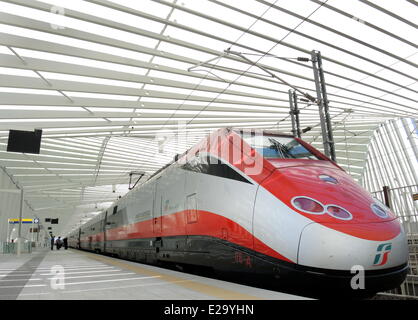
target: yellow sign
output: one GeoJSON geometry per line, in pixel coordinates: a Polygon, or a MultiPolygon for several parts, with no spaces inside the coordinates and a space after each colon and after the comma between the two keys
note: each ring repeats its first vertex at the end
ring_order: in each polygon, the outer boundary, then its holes
{"type": "MultiPolygon", "coordinates": [[[[16,218],[18,219],[8,219],[9,224],[18,224],[20,220],[21,219],[16,218]]],[[[22,224],[33,223],[33,219],[22,219],[22,224]]]]}

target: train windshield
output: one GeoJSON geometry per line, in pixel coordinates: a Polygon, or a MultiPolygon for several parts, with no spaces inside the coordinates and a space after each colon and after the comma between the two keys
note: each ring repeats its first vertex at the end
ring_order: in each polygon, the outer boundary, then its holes
{"type": "Polygon", "coordinates": [[[242,136],[245,142],[246,142],[259,153],[265,158],[270,159],[299,159],[322,160],[313,154],[296,140],[291,137],[280,136],[266,135],[250,135],[243,134],[242,136]]]}

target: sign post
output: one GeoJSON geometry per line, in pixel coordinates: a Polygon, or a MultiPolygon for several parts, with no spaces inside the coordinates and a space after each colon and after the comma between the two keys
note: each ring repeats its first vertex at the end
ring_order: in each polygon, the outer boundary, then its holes
{"type": "Polygon", "coordinates": [[[24,196],[23,192],[23,188],[21,188],[21,192],[20,207],[19,220],[18,235],[17,251],[17,255],[20,256],[21,252],[21,243],[22,239],[21,237],[22,225],[23,207],[23,196],[24,196]]]}
{"type": "Polygon", "coordinates": [[[39,238],[39,218],[35,218],[33,221],[35,225],[36,223],[37,233],[36,242],[36,246],[38,246],[39,238]]]}
{"type": "Polygon", "coordinates": [[[9,242],[11,242],[10,237],[10,219],[8,219],[7,232],[7,236],[6,240],[7,244],[9,242]]]}

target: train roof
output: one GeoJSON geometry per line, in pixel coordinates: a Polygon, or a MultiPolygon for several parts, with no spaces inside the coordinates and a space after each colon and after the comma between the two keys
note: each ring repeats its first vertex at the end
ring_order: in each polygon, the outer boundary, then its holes
{"type": "MultiPolygon", "coordinates": [[[[220,128],[212,132],[201,140],[207,139],[211,135],[217,132],[224,130],[228,133],[232,131],[237,132],[261,132],[267,135],[275,135],[279,136],[294,137],[291,134],[282,132],[278,130],[271,130],[248,128],[224,127],[225,128],[220,128]]],[[[173,164],[179,159],[188,153],[196,144],[190,148],[182,154],[177,154],[174,159],[160,168],[147,178],[144,183],[149,181],[160,173],[162,172],[173,164]]],[[[102,213],[106,211],[113,207],[117,206],[119,201],[126,197],[131,191],[136,189],[142,186],[144,184],[141,184],[131,190],[121,198],[117,199],[114,203],[96,217],[93,218],[79,227],[87,226],[95,222],[100,217],[101,219],[102,213]]]]}
{"type": "MultiPolygon", "coordinates": [[[[225,127],[214,131],[209,134],[204,138],[202,140],[207,138],[215,132],[220,132],[218,131],[226,130],[228,134],[232,131],[239,132],[262,132],[263,134],[270,135],[284,136],[289,137],[294,137],[291,134],[282,132],[278,130],[267,130],[261,129],[247,128],[225,127]]],[[[188,150],[181,154],[176,155],[174,159],[159,169],[151,175],[150,175],[146,181],[148,181],[158,174],[166,169],[176,162],[177,160],[187,154],[194,146],[188,149],[188,150]]]]}

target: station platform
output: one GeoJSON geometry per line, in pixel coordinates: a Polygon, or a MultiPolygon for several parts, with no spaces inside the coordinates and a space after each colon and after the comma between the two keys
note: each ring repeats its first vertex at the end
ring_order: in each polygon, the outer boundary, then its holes
{"type": "Polygon", "coordinates": [[[138,263],[72,249],[53,250],[41,249],[29,254],[18,255],[0,255],[0,300],[304,300],[308,298],[238,284],[138,263]]]}

